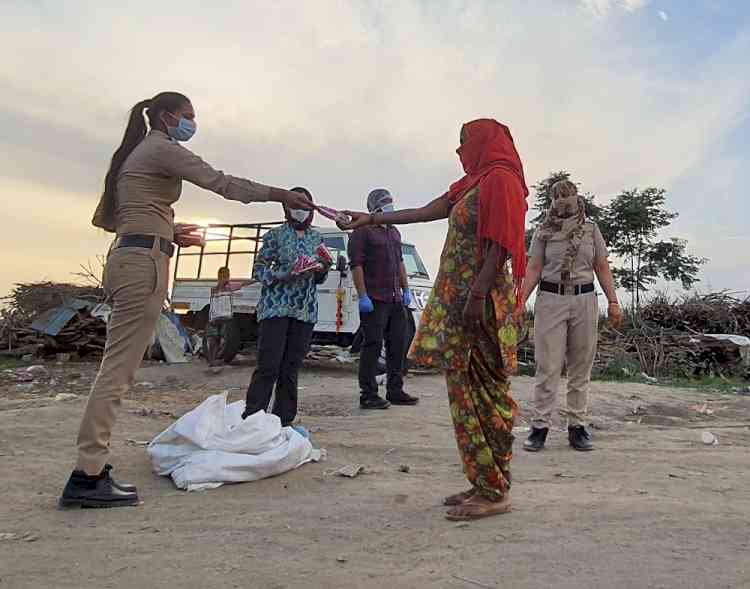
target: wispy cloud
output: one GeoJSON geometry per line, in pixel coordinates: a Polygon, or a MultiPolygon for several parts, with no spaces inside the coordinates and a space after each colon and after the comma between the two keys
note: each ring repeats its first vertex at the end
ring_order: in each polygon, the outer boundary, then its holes
{"type": "Polygon", "coordinates": [[[588,11],[597,16],[602,17],[609,15],[614,10],[619,9],[628,12],[634,12],[645,7],[649,0],[579,0],[580,4],[588,11]]]}
{"type": "MultiPolygon", "coordinates": [[[[513,1],[502,5],[445,0],[438,13],[425,3],[394,1],[378,4],[343,1],[232,3],[220,11],[205,11],[200,0],[183,0],[180,12],[158,3],[133,0],[127,13],[109,3],[64,3],[0,3],[0,174],[0,194],[14,194],[17,229],[0,234],[2,251],[12,251],[23,235],[46,235],[48,225],[75,237],[59,264],[60,273],[106,247],[106,240],[88,225],[108,161],[122,133],[128,107],[161,89],[178,89],[194,98],[200,130],[189,146],[226,171],[279,185],[307,184],[319,200],[334,206],[359,207],[370,187],[385,185],[395,192],[400,206],[415,206],[442,192],[461,172],[455,153],[460,123],[478,116],[494,116],[510,124],[532,182],[557,169],[569,168],[586,187],[604,196],[634,185],[680,186],[686,174],[692,179],[674,199],[690,199],[710,178],[701,167],[749,106],[750,80],[739,76],[750,52],[750,36],[718,41],[710,59],[696,60],[690,70],[671,69],[652,57],[658,49],[622,32],[617,18],[581,18],[581,9],[595,16],[639,11],[648,4],[643,0],[582,0],[578,3],[513,1]],[[181,31],[183,42],[163,33],[163,22],[181,31]],[[56,210],[66,210],[63,223],[56,210]]],[[[177,215],[247,222],[279,217],[275,205],[242,207],[188,186],[177,207],[177,215]]],[[[436,268],[444,225],[406,228],[406,237],[418,243],[432,268],[436,268]]],[[[0,294],[9,281],[5,263],[0,271],[0,294]]]]}
{"type": "Polygon", "coordinates": [[[665,22],[669,21],[669,17],[668,13],[663,10],[659,10],[658,13],[659,17],[665,22]]]}

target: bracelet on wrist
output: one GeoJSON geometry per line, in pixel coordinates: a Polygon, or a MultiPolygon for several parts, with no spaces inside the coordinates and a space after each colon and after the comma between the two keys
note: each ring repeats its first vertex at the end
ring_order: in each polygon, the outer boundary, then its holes
{"type": "Polygon", "coordinates": [[[607,303],[611,306],[619,306],[619,302],[617,301],[610,301],[607,303]]]}

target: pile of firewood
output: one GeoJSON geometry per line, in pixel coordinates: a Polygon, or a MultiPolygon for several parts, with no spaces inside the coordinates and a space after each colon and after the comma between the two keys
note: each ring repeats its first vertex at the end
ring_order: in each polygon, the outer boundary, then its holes
{"type": "MultiPolygon", "coordinates": [[[[748,369],[742,358],[739,346],[729,341],[708,336],[705,334],[726,334],[750,337],[750,300],[740,300],[726,293],[715,293],[706,295],[696,295],[674,300],[661,296],[654,298],[637,313],[629,315],[622,331],[610,330],[602,320],[594,369],[595,374],[612,374],[613,370],[622,370],[627,376],[640,373],[653,377],[690,377],[708,375],[734,376],[747,375],[748,369]]],[[[533,338],[519,346],[519,360],[528,364],[534,364],[533,338]]]]}
{"type": "Polygon", "coordinates": [[[38,283],[16,285],[9,296],[4,299],[5,307],[0,313],[0,356],[11,357],[22,357],[27,355],[44,356],[60,353],[76,353],[80,356],[100,354],[103,350],[106,337],[106,324],[102,319],[91,315],[91,309],[105,297],[100,288],[63,283],[42,282],[38,283]],[[56,309],[70,304],[70,301],[76,301],[77,310],[69,312],[70,317],[63,321],[54,336],[32,327],[36,320],[43,319],[56,309]],[[82,302],[91,303],[87,306],[82,306],[82,302]]]}

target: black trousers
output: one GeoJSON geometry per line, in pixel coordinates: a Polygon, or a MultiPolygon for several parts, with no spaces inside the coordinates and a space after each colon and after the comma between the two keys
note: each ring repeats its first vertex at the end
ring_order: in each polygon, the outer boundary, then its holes
{"type": "Polygon", "coordinates": [[[298,395],[298,372],[308,351],[313,332],[314,324],[302,322],[292,318],[285,317],[267,319],[260,321],[257,360],[257,365],[247,391],[246,400],[246,407],[243,418],[262,410],[267,411],[275,384],[275,397],[272,412],[281,419],[282,426],[292,425],[297,413],[298,395]]]}
{"type": "Polygon", "coordinates": [[[387,376],[387,397],[392,395],[399,396],[403,391],[403,367],[405,352],[406,309],[401,302],[389,303],[373,301],[374,311],[360,315],[360,320],[363,331],[363,344],[360,355],[359,376],[360,393],[363,398],[378,396],[378,387],[376,379],[378,361],[385,337],[387,376]]]}

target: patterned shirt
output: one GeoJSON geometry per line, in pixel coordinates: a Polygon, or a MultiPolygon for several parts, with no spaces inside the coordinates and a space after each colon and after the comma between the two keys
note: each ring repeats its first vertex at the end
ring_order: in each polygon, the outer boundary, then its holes
{"type": "Polygon", "coordinates": [[[372,299],[382,302],[401,302],[400,264],[403,260],[400,232],[394,226],[368,226],[354,230],[350,237],[348,247],[348,251],[352,268],[361,266],[363,270],[365,285],[368,296],[372,299]]]}
{"type": "Polygon", "coordinates": [[[317,230],[307,228],[301,238],[289,224],[285,224],[268,231],[263,238],[263,244],[256,258],[254,268],[254,278],[262,283],[262,290],[256,313],[258,321],[270,318],[289,317],[308,323],[317,323],[318,307],[316,285],[325,281],[327,273],[307,273],[300,277],[295,277],[288,281],[280,281],[275,278],[276,272],[286,273],[291,271],[299,255],[315,256],[315,250],[322,242],[322,236],[317,230]]]}

